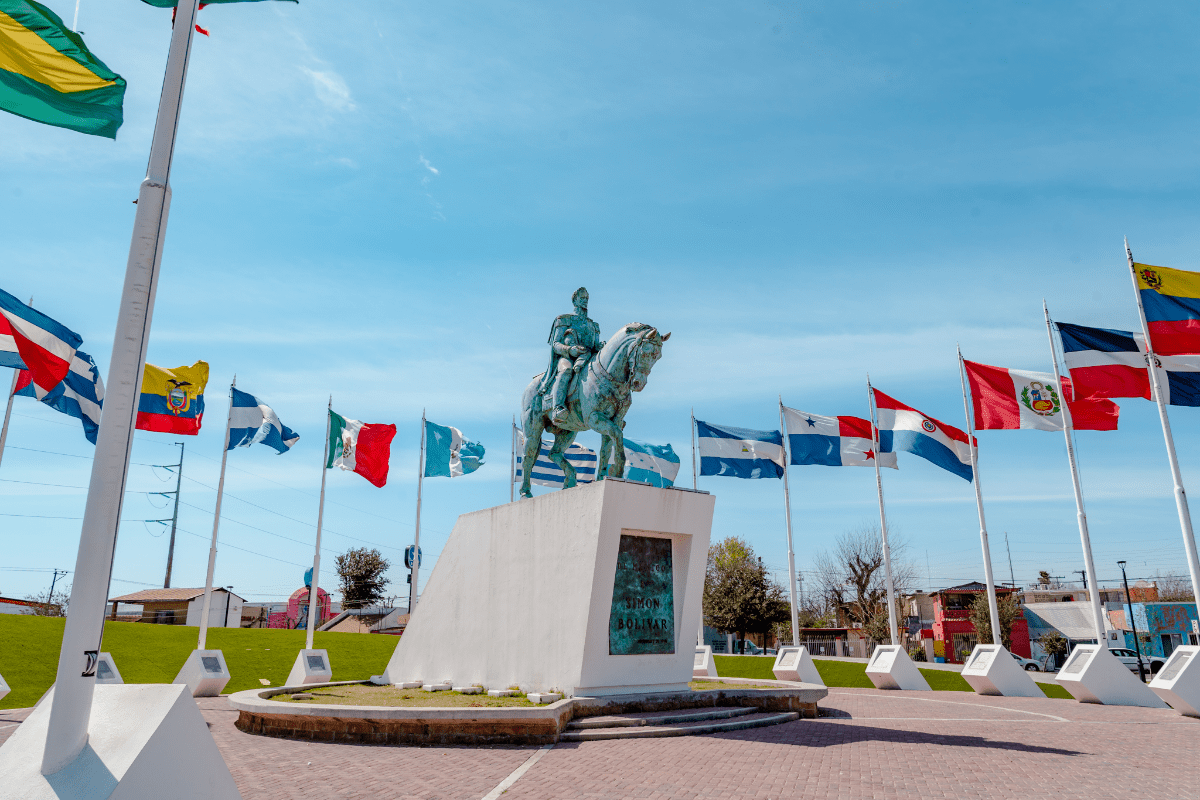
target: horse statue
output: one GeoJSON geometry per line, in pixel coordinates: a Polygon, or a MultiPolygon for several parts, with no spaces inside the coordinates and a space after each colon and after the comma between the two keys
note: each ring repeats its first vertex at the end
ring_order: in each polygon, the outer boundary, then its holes
{"type": "Polygon", "coordinates": [[[576,471],[563,455],[578,433],[589,429],[598,432],[602,438],[597,467],[597,480],[622,476],[626,462],[623,441],[624,418],[632,402],[631,393],[643,390],[652,367],[661,357],[663,344],[672,334],[661,335],[653,326],[636,322],[624,326],[592,357],[578,369],[570,384],[566,397],[566,412],[552,418],[553,400],[546,392],[548,373],[535,378],[523,393],[521,419],[525,440],[523,480],[520,492],[522,497],[531,498],[531,474],[541,446],[543,430],[555,435],[549,458],[562,469],[565,475],[564,489],[576,486],[576,471]]]}

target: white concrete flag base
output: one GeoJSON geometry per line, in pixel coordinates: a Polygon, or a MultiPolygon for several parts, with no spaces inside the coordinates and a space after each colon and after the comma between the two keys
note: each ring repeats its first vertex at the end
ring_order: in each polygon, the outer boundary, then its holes
{"type": "Polygon", "coordinates": [[[332,681],[332,670],[327,651],[323,649],[302,649],[299,653],[292,669],[284,685],[289,686],[296,686],[313,683],[323,683],[332,681]]]}
{"type": "Polygon", "coordinates": [[[3,678],[3,676],[0,676],[0,699],[2,699],[10,692],[10,688],[3,678]]]}
{"type": "Polygon", "coordinates": [[[123,685],[124,683],[119,671],[111,654],[102,651],[98,656],[96,667],[96,685],[123,685]]]}
{"type": "Polygon", "coordinates": [[[894,689],[932,691],[930,687],[903,647],[896,645],[879,645],[875,650],[866,667],[867,676],[877,689],[894,689]]]}
{"type": "Polygon", "coordinates": [[[717,678],[718,674],[716,669],[711,646],[696,646],[692,674],[693,678],[717,678]]]}
{"type": "Polygon", "coordinates": [[[1116,659],[1105,645],[1076,645],[1064,666],[1056,676],[1056,681],[1079,702],[1161,708],[1168,707],[1158,696],[1121,662],[1116,659]]]}
{"type": "Polygon", "coordinates": [[[219,696],[231,677],[221,650],[193,650],[172,683],[186,685],[193,697],[212,697],[219,696]]]}
{"type": "Polygon", "coordinates": [[[803,646],[781,646],[777,652],[777,656],[772,669],[775,678],[779,680],[800,682],[825,685],[807,648],[803,646]]]}
{"type": "Polygon", "coordinates": [[[96,685],[85,749],[61,771],[44,777],[40,770],[52,703],[41,702],[0,749],[0,769],[5,800],[157,800],[168,796],[174,800],[240,800],[241,795],[194,701],[181,684],[96,685]]]}
{"type": "Polygon", "coordinates": [[[1192,717],[1200,717],[1200,647],[1189,645],[1177,647],[1168,660],[1149,684],[1149,688],[1160,698],[1181,714],[1192,717]]]}
{"type": "Polygon", "coordinates": [[[561,692],[568,697],[685,690],[692,675],[715,497],[706,493],[662,488],[615,479],[607,479],[459,516],[384,675],[390,683],[448,678],[456,685],[482,685],[490,690],[519,686],[522,692],[561,692]],[[618,571],[618,556],[623,545],[656,555],[636,586],[660,582],[652,598],[625,594],[619,609],[614,601],[616,576],[631,576],[638,559],[627,557],[618,571]],[[447,635],[470,645],[447,646],[447,635]],[[642,649],[640,654],[620,654],[621,649],[642,649]],[[668,599],[673,613],[664,613],[668,599]]]}
{"type": "Polygon", "coordinates": [[[1038,686],[1026,670],[1015,660],[1007,649],[1000,645],[992,644],[977,644],[960,673],[976,693],[982,695],[989,695],[1044,698],[1045,694],[1038,686]]]}

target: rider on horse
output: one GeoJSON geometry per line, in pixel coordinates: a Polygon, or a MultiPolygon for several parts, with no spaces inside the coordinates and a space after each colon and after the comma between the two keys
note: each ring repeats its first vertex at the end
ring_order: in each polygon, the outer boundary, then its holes
{"type": "Polygon", "coordinates": [[[559,315],[554,321],[548,342],[551,346],[550,362],[537,391],[544,394],[549,387],[552,412],[550,416],[551,422],[557,425],[565,421],[568,413],[567,404],[568,393],[574,375],[582,370],[603,345],[598,324],[587,316],[588,293],[582,286],[571,296],[576,313],[559,315]]]}

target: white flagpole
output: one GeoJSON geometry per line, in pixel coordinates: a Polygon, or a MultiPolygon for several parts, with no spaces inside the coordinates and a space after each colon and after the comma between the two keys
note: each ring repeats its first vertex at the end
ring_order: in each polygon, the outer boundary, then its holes
{"type": "MultiPolygon", "coordinates": [[[[20,371],[14,368],[11,385],[7,400],[6,410],[2,427],[0,427],[0,463],[2,463],[10,421],[15,391],[16,391],[20,371]]],[[[32,297],[27,305],[32,306],[32,297]]]]}
{"type": "Polygon", "coordinates": [[[321,469],[322,476],[312,576],[308,594],[308,612],[306,642],[306,650],[313,650],[316,620],[320,615],[319,582],[320,550],[323,522],[323,510],[325,499],[326,479],[330,453],[330,432],[332,408],[332,396],[330,396],[327,411],[327,424],[321,469]]]}
{"type": "Polygon", "coordinates": [[[76,0],[72,28],[74,32],[78,33],[78,22],[81,0],[76,0]]]}
{"type": "Polygon", "coordinates": [[[1189,507],[1181,476],[1164,396],[1161,385],[1157,359],[1153,351],[1146,316],[1139,289],[1134,261],[1126,238],[1125,248],[1134,288],[1146,349],[1147,366],[1154,395],[1158,408],[1172,476],[1174,493],[1194,595],[1200,612],[1200,566],[1189,507]]]}
{"type": "Polygon", "coordinates": [[[959,347],[957,355],[960,369],[960,381],[962,390],[967,431],[974,485],[980,529],[980,534],[993,643],[997,645],[1003,646],[1002,630],[1000,624],[996,591],[982,496],[977,454],[977,440],[975,434],[974,422],[968,397],[964,360],[959,347]]]}
{"type": "Polygon", "coordinates": [[[517,431],[514,414],[510,434],[511,453],[510,460],[510,503],[515,501],[515,497],[514,493],[516,474],[516,431],[517,431]]]}
{"type": "Polygon", "coordinates": [[[425,411],[423,408],[421,424],[421,433],[418,462],[418,489],[416,509],[416,518],[414,542],[410,572],[411,583],[410,587],[409,610],[410,615],[414,613],[418,597],[419,559],[419,543],[420,531],[423,475],[425,463],[426,427],[425,411]]]}
{"type": "Polygon", "coordinates": [[[1054,345],[1053,329],[1046,302],[1042,301],[1056,384],[1060,390],[1066,447],[1077,511],[1077,518],[1086,569],[1088,574],[1092,576],[1092,583],[1089,598],[1098,645],[1105,645],[1104,613],[1101,607],[1098,575],[1094,563],[1086,515],[1072,439],[1073,425],[1068,403],[1068,395],[1063,384],[1057,355],[1054,345]]]}
{"type": "Polygon", "coordinates": [[[881,532],[885,572],[890,636],[892,645],[900,645],[893,576],[890,557],[890,548],[888,542],[884,499],[879,461],[880,448],[875,395],[868,376],[867,383],[870,407],[873,444],[875,451],[874,460],[881,525],[881,532]]]}
{"type": "Polygon", "coordinates": [[[693,478],[693,490],[697,490],[697,467],[696,444],[696,427],[694,413],[694,407],[691,412],[691,434],[692,456],[693,478]]]}
{"type": "Polygon", "coordinates": [[[168,56],[146,176],[140,186],[129,257],[114,336],[105,406],[93,462],[68,613],[59,658],[41,768],[43,775],[57,773],[77,758],[86,746],[95,681],[95,666],[101,646],[104,615],[129,464],[135,418],[165,238],[170,200],[169,180],[181,104],[199,0],[180,0],[168,56]]]}
{"type": "Polygon", "coordinates": [[[799,646],[798,607],[795,561],[794,555],[788,467],[790,460],[790,449],[782,399],[780,394],[779,399],[779,408],[782,437],[784,441],[784,457],[783,476],[788,554],[789,583],[791,610],[792,645],[799,646]]]}
{"type": "Polygon", "coordinates": [[[220,475],[217,490],[217,496],[214,514],[214,522],[209,557],[202,616],[200,622],[198,645],[197,650],[204,650],[206,645],[206,638],[208,626],[218,538],[219,525],[223,495],[223,489],[226,471],[226,465],[232,413],[233,390],[236,385],[236,374],[231,382],[230,393],[230,403],[223,445],[220,475]]]}

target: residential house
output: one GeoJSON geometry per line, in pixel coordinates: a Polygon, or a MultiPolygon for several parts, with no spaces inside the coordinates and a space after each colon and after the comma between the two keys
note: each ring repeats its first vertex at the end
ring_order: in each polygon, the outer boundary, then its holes
{"type": "Polygon", "coordinates": [[[325,631],[387,634],[401,636],[409,620],[408,608],[385,608],[376,606],[365,608],[344,610],[321,626],[318,630],[325,631]]]}
{"type": "Polygon", "coordinates": [[[1113,627],[1123,634],[1123,646],[1131,649],[1135,647],[1132,628],[1136,626],[1141,653],[1146,656],[1166,659],[1182,644],[1200,644],[1200,624],[1197,620],[1197,608],[1194,602],[1136,602],[1132,604],[1133,616],[1133,626],[1128,625],[1128,605],[1108,610],[1107,616],[1113,627]]]}
{"type": "MultiPolygon", "coordinates": [[[[109,620],[118,620],[118,604],[141,606],[140,616],[124,618],[146,623],[199,626],[203,613],[204,587],[196,588],[172,588],[144,590],[110,599],[112,605],[109,620]]],[[[214,587],[211,594],[208,627],[240,627],[244,599],[224,588],[214,587]]]]}
{"type": "MultiPolygon", "coordinates": [[[[933,617],[932,634],[935,650],[942,650],[947,663],[962,663],[978,643],[978,634],[970,618],[970,610],[976,598],[986,593],[986,585],[977,581],[933,592],[933,617]]],[[[1011,652],[1022,657],[1031,658],[1029,627],[1024,617],[1018,617],[1011,632],[1011,652]]],[[[1014,587],[996,586],[997,598],[1012,596],[1019,591],[1014,587]]]]}

